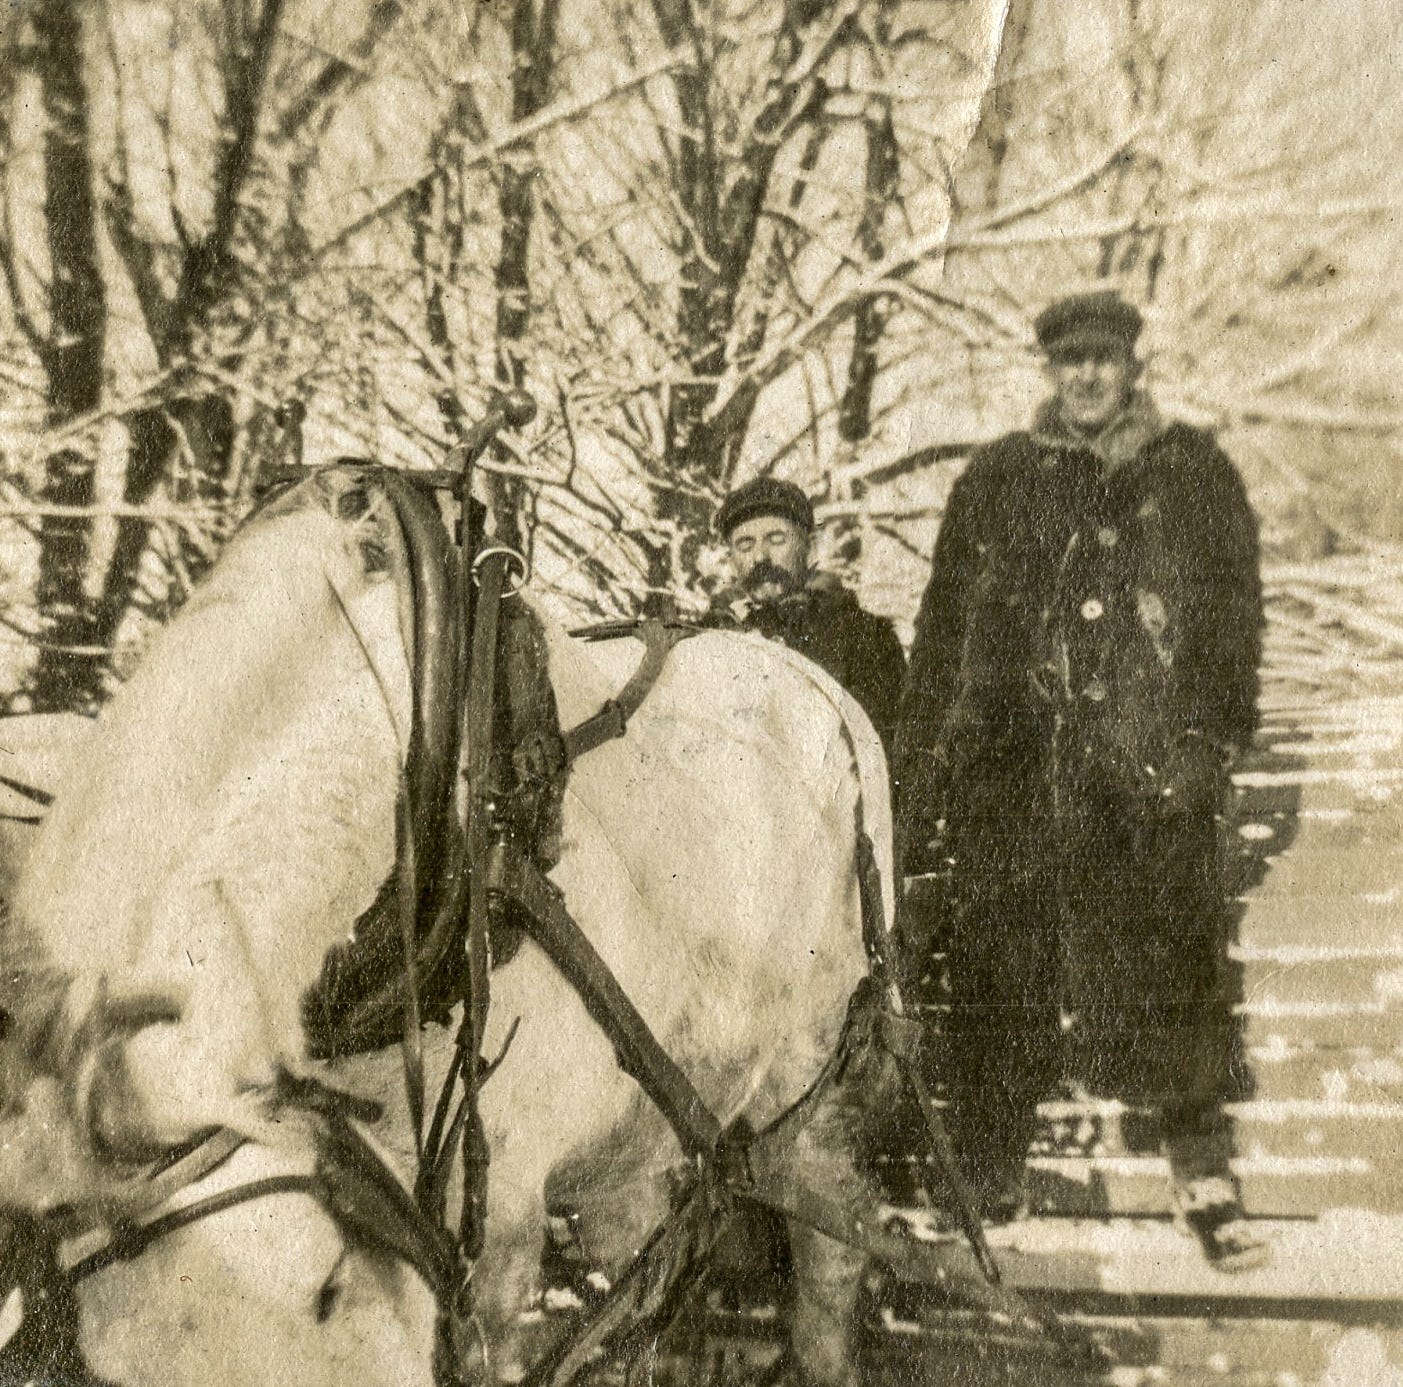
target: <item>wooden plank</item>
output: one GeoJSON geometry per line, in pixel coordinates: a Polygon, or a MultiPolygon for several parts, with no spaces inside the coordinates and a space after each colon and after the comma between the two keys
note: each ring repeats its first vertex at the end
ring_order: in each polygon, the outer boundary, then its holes
{"type": "Polygon", "coordinates": [[[1393,842],[1372,843],[1365,839],[1351,850],[1329,851],[1316,848],[1310,835],[1302,834],[1284,851],[1265,859],[1263,876],[1250,893],[1255,896],[1346,895],[1359,897],[1384,896],[1397,905],[1399,915],[1403,918],[1403,856],[1393,842]]]}
{"type": "Polygon", "coordinates": [[[1311,606],[1351,631],[1399,649],[1403,649],[1403,625],[1373,611],[1359,602],[1343,600],[1338,596],[1299,584],[1289,584],[1284,587],[1285,594],[1311,606]]]}
{"type": "Polygon", "coordinates": [[[1233,773],[1233,784],[1243,789],[1290,787],[1338,786],[1347,789],[1363,797],[1378,797],[1378,793],[1403,783],[1403,767],[1368,767],[1348,766],[1335,768],[1317,767],[1296,767],[1284,769],[1245,769],[1233,773]]]}
{"type": "Polygon", "coordinates": [[[1243,776],[1268,777],[1261,783],[1236,786],[1233,821],[1278,812],[1293,816],[1318,817],[1322,811],[1370,814],[1383,810],[1397,810],[1400,804],[1398,796],[1401,787],[1391,779],[1388,783],[1369,782],[1343,783],[1336,779],[1320,779],[1308,784],[1299,783],[1290,777],[1244,771],[1243,776]]]}
{"type": "MultiPolygon", "coordinates": [[[[1241,965],[1240,978],[1244,1002],[1345,1002],[1371,1005],[1387,998],[1388,992],[1403,992],[1403,938],[1352,948],[1345,945],[1313,951],[1308,948],[1258,947],[1242,943],[1230,949],[1230,956],[1241,965]]],[[[1398,1020],[1403,1032],[1403,1011],[1398,1020]]]]}
{"type": "Polygon", "coordinates": [[[1386,730],[1396,725],[1403,703],[1403,699],[1391,692],[1368,694],[1357,692],[1347,695],[1341,691],[1330,697],[1324,697],[1318,692],[1303,694],[1300,689],[1279,687],[1264,692],[1259,702],[1264,734],[1270,736],[1281,729],[1316,732],[1379,729],[1386,730]]]}
{"type": "Polygon", "coordinates": [[[1272,821],[1281,832],[1273,831],[1269,839],[1260,836],[1260,830],[1254,828],[1245,836],[1239,831],[1237,835],[1243,848],[1253,848],[1266,855],[1268,862],[1299,873],[1314,867],[1327,877],[1338,874],[1332,863],[1347,862],[1353,867],[1360,866],[1382,878],[1386,873],[1395,872],[1403,876],[1403,815],[1379,813],[1355,817],[1331,815],[1314,818],[1299,816],[1272,821]],[[1347,830],[1351,825],[1361,830],[1352,843],[1347,840],[1347,830]],[[1272,847],[1279,839],[1280,847],[1272,847]]]}
{"type": "Polygon", "coordinates": [[[1244,1043],[1249,1047],[1316,1046],[1347,1049],[1360,1048],[1387,1051],[1394,1049],[1403,1029],[1403,1010],[1387,1007],[1380,1003],[1371,1005],[1346,1002],[1273,1002],[1268,999],[1247,1001],[1234,1008],[1243,1018],[1244,1043]]]}
{"type": "Polygon", "coordinates": [[[1319,944],[1346,943],[1362,948],[1390,946],[1403,938],[1403,923],[1398,905],[1367,896],[1362,897],[1300,892],[1271,898],[1249,895],[1235,930],[1238,944],[1264,948],[1307,947],[1319,944]]]}
{"type": "Polygon", "coordinates": [[[1268,742],[1273,755],[1283,758],[1300,758],[1311,764],[1333,758],[1356,763],[1360,756],[1372,757],[1398,752],[1403,739],[1399,732],[1382,729],[1365,731],[1349,728],[1313,737],[1285,731],[1279,737],[1268,742]]]}
{"type": "MultiPolygon", "coordinates": [[[[1148,1299],[1158,1297],[1208,1298],[1227,1308],[1243,1307],[1254,1313],[1281,1300],[1321,1308],[1353,1302],[1379,1307],[1394,1304],[1388,1313],[1396,1318],[1403,1307],[1403,1215],[1339,1208],[1314,1219],[1260,1221],[1259,1228],[1274,1247],[1270,1266],[1228,1277],[1208,1267],[1194,1239],[1168,1219],[1118,1217],[1110,1219],[1029,1218],[989,1230],[989,1240],[1009,1285],[1052,1292],[1105,1293],[1148,1299]]],[[[931,1230],[932,1255],[962,1267],[974,1267],[968,1250],[931,1230]]],[[[921,1210],[900,1213],[917,1237],[932,1224],[921,1210]]]]}
{"type": "Polygon", "coordinates": [[[1256,1100],[1233,1106],[1235,1146],[1245,1156],[1333,1157],[1365,1159],[1377,1175],[1381,1186],[1396,1186],[1391,1203],[1403,1195],[1403,1106],[1388,1102],[1356,1102],[1322,1099],[1256,1100]]]}
{"type": "MultiPolygon", "coordinates": [[[[1403,1213],[1403,1194],[1395,1177],[1379,1171],[1363,1156],[1283,1155],[1241,1155],[1233,1163],[1248,1214],[1263,1218],[1312,1218],[1329,1208],[1363,1208],[1403,1213]]],[[[1027,1191],[1031,1209],[1035,1214],[1080,1218],[1168,1216],[1172,1211],[1168,1163],[1160,1157],[1070,1157],[1036,1156],[1029,1160],[1027,1191]]]]}
{"type": "Polygon", "coordinates": [[[1259,1048],[1248,1052],[1248,1061],[1254,1083],[1254,1098],[1266,1101],[1289,1098],[1320,1099],[1348,1099],[1354,1101],[1393,1101],[1403,1104],[1403,1055],[1364,1048],[1282,1047],[1273,1050],[1259,1048]]]}
{"type": "Polygon", "coordinates": [[[1385,1387],[1393,1364],[1403,1363],[1403,1337],[1393,1326],[1389,1302],[1332,1302],[1322,1307],[1309,1300],[1270,1300],[1258,1306],[1242,1298],[1226,1302],[1216,1296],[1132,1298],[1104,1293],[1041,1293],[1034,1287],[1023,1292],[1040,1307],[1084,1328],[1114,1364],[1104,1376],[1061,1370],[1050,1355],[1033,1356],[1025,1335],[1020,1339],[976,1313],[952,1307],[920,1288],[898,1284],[887,1287],[860,1339],[864,1378],[875,1386],[984,1387],[988,1384],[1024,1383],[1063,1387],[1205,1387],[1209,1382],[1224,1387],[1356,1387],[1385,1387]]]}

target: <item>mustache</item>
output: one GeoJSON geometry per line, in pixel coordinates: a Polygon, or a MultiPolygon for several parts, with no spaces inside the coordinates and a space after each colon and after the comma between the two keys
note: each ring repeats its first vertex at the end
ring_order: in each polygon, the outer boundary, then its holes
{"type": "Polygon", "coordinates": [[[760,559],[743,580],[743,587],[749,592],[753,593],[760,587],[771,584],[776,585],[786,592],[792,591],[797,585],[798,580],[792,573],[767,559],[760,559]]]}

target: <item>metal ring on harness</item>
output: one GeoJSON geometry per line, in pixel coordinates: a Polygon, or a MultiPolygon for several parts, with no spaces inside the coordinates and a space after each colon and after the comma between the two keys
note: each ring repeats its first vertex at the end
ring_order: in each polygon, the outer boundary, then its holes
{"type": "Polygon", "coordinates": [[[475,586],[480,582],[479,573],[486,560],[493,556],[503,555],[515,563],[518,570],[519,577],[514,586],[508,586],[506,590],[508,595],[514,595],[525,587],[530,577],[530,567],[528,562],[517,548],[505,545],[493,545],[482,548],[475,556],[470,567],[470,575],[475,586]]]}

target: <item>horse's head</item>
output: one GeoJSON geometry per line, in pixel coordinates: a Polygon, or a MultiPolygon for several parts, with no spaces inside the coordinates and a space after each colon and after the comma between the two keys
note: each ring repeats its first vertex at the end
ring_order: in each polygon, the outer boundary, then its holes
{"type": "MultiPolygon", "coordinates": [[[[300,1004],[328,952],[370,903],[394,862],[395,806],[409,698],[408,667],[396,590],[379,549],[367,558],[364,515],[352,519],[318,504],[277,508],[235,540],[203,589],[153,642],[141,668],[104,712],[26,854],[8,921],[0,925],[0,1005],[8,1014],[0,1052],[0,1205],[64,1234],[64,1261],[79,1259],[124,1221],[162,1220],[183,1204],[266,1179],[304,1181],[318,1164],[314,1126],[269,1099],[275,1074],[305,1061],[300,1004]],[[246,1138],[218,1167],[151,1203],[150,1175],[211,1126],[246,1138]]],[[[374,1384],[430,1381],[433,1300],[419,1275],[393,1257],[351,1239],[313,1195],[280,1185],[265,1196],[218,1209],[85,1276],[77,1288],[84,1351],[94,1372],[113,1381],[341,1383],[353,1375],[374,1384]]]]}
{"type": "MultiPolygon", "coordinates": [[[[55,974],[36,974],[7,990],[0,1042],[0,1221],[21,1221],[27,1237],[52,1239],[58,1267],[75,1272],[76,1341],[91,1371],[111,1382],[146,1382],[158,1363],[161,1382],[197,1384],[211,1379],[256,1387],[273,1379],[332,1386],[352,1374],[373,1384],[431,1381],[435,1306],[427,1285],[386,1247],[337,1222],[309,1180],[320,1164],[317,1121],[301,1109],[266,1102],[274,1143],[242,1142],[227,1131],[171,1148],[148,1106],[132,1051],[154,1032],[178,1025],[182,1000],[172,994],[93,992],[55,974]],[[144,1227],[157,1234],[107,1261],[107,1248],[123,1248],[124,1229],[144,1227]],[[197,1215],[183,1224],[182,1209],[197,1215]]],[[[68,1299],[20,1269],[19,1304],[68,1299]]],[[[0,1301],[12,1289],[0,1280],[0,1301]]]]}

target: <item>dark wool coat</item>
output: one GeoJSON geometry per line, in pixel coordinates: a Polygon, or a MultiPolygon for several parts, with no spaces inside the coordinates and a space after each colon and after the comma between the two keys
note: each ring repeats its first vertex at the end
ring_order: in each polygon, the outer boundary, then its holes
{"type": "Polygon", "coordinates": [[[889,753],[906,671],[905,654],[890,622],[862,608],[854,595],[829,575],[814,575],[806,586],[790,596],[773,603],[756,603],[735,589],[721,593],[713,602],[704,621],[710,626],[754,631],[783,643],[816,662],[855,698],[867,713],[889,753]]]}
{"type": "Polygon", "coordinates": [[[970,1063],[1012,1066],[1023,1052],[1031,1090],[1051,1078],[1050,1032],[1074,1016],[1089,1047],[1080,1076],[1115,1091],[1183,1092],[1189,1043],[1221,969],[1224,909],[1216,815],[1225,800],[1227,761],[1254,733],[1261,618],[1256,523],[1233,465],[1207,434],[1181,424],[1156,425],[1135,453],[1105,479],[1102,460],[1087,448],[1043,434],[1013,433],[976,453],[951,493],[918,619],[895,756],[906,871],[941,870],[954,927],[949,949],[955,1030],[983,1032],[970,1063]],[[1025,1032],[1048,1027],[1047,1046],[1025,1032]]]}

